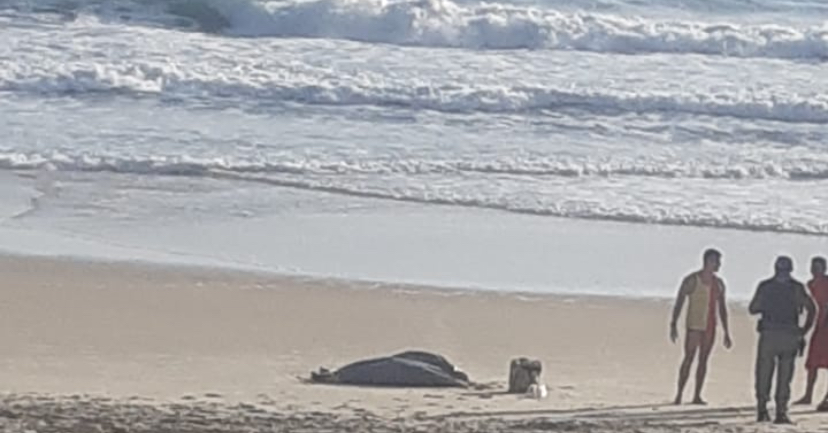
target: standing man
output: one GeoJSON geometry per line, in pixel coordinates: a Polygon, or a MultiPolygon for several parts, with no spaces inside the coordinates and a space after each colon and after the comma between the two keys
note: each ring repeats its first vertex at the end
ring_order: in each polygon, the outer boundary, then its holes
{"type": "MultiPolygon", "coordinates": [[[[807,379],[805,395],[794,404],[811,405],[818,369],[828,369],[828,277],[826,273],[826,259],[822,257],[813,257],[811,264],[812,279],[806,284],[817,307],[817,317],[811,337],[806,361],[807,379]]],[[[828,410],[828,393],[818,406],[818,410],[823,411],[828,410]]]]}
{"type": "Polygon", "coordinates": [[[762,314],[758,326],[759,338],[756,365],[756,393],[758,417],[758,422],[767,422],[771,420],[766,406],[770,398],[771,380],[778,365],[775,399],[776,403],[776,413],[775,424],[791,424],[786,408],[790,397],[790,389],[797,352],[801,352],[801,344],[804,344],[804,337],[813,325],[816,307],[802,284],[792,278],[793,264],[789,257],[779,256],[775,263],[775,276],[760,283],[748,309],[751,314],[762,314]],[[798,326],[802,309],[808,311],[804,327],[798,326]]]}
{"type": "Polygon", "coordinates": [[[679,372],[678,387],[675,404],[681,404],[684,391],[694,359],[698,352],[698,362],[694,397],[692,403],[700,405],[706,404],[701,395],[707,371],[708,360],[715,341],[717,314],[721,317],[722,324],[725,334],[724,345],[728,350],[732,345],[729,328],[724,282],[716,275],[721,265],[721,253],[714,249],[708,249],[703,254],[703,268],[686,276],[681,283],[673,311],[670,329],[671,340],[675,343],[679,337],[677,322],[686,300],[688,304],[686,316],[686,329],[684,355],[679,372]]]}

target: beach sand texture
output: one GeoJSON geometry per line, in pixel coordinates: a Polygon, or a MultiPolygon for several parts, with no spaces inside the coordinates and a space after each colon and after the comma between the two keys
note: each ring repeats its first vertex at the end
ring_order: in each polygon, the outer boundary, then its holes
{"type": "MultiPolygon", "coordinates": [[[[0,262],[5,281],[0,309],[0,382],[4,392],[0,406],[0,423],[4,431],[626,431],[759,431],[770,428],[753,424],[752,373],[755,333],[743,305],[730,305],[735,347],[726,352],[717,341],[705,395],[711,404],[706,407],[670,406],[681,348],[669,342],[667,328],[670,306],[668,301],[431,290],[427,288],[291,278],[213,270],[6,256],[0,262]],[[301,379],[320,366],[335,368],[359,359],[392,354],[409,348],[440,352],[487,389],[385,389],[305,384],[301,379]],[[505,394],[509,360],[520,355],[542,360],[549,397],[541,401],[505,394]]],[[[793,411],[798,427],[817,432],[823,419],[809,408],[793,411]]],[[[804,376],[800,364],[794,393],[800,392],[804,376]]]]}

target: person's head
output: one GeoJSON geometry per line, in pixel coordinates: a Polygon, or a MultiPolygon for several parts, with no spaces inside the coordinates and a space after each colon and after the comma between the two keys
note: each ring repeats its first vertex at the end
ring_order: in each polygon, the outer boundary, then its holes
{"type": "Polygon", "coordinates": [[[775,269],[775,275],[778,277],[789,277],[793,271],[793,262],[791,258],[786,256],[779,256],[776,260],[774,265],[775,269]]]}
{"type": "Polygon", "coordinates": [[[720,269],[721,263],[722,254],[718,250],[710,248],[704,251],[703,258],[703,270],[710,272],[716,272],[720,269]]]}
{"type": "Polygon", "coordinates": [[[823,257],[814,257],[811,262],[811,272],[813,277],[817,277],[824,276],[826,272],[826,259],[823,257]]]}

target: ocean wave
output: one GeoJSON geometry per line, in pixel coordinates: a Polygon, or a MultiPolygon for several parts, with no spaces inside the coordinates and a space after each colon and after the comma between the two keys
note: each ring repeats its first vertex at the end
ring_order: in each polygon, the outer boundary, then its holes
{"type": "MultiPolygon", "coordinates": [[[[78,172],[102,172],[148,176],[177,176],[251,183],[357,197],[434,205],[469,207],[543,216],[653,224],[695,226],[822,235],[828,235],[828,225],[813,212],[806,215],[783,213],[768,204],[744,203],[744,210],[726,196],[707,198],[701,211],[693,206],[679,206],[674,199],[652,201],[644,196],[618,200],[611,191],[604,195],[592,193],[574,196],[559,190],[574,187],[566,179],[550,183],[538,176],[614,177],[616,183],[623,177],[646,176],[662,176],[670,178],[699,177],[710,184],[701,185],[692,180],[684,180],[695,188],[716,189],[718,176],[751,179],[769,178],[828,181],[828,166],[751,169],[745,166],[737,175],[732,170],[713,167],[696,171],[680,167],[618,166],[614,169],[607,165],[602,170],[579,170],[577,164],[571,164],[571,171],[539,170],[532,168],[515,168],[506,163],[501,166],[484,162],[412,162],[401,164],[389,161],[376,161],[360,164],[305,162],[272,163],[257,161],[229,161],[225,159],[201,159],[189,157],[153,157],[139,159],[82,155],[76,156],[13,152],[0,153],[0,169],[78,172]],[[535,192],[533,185],[554,189],[535,192]],[[480,178],[469,179],[470,170],[480,178]],[[501,173],[509,173],[510,178],[503,178],[501,173]]],[[[680,196],[683,183],[674,183],[677,179],[661,179],[662,185],[680,196]]]]}
{"type": "MultiPolygon", "coordinates": [[[[774,25],[747,25],[678,21],[664,21],[580,12],[566,12],[505,4],[460,5],[449,0],[388,1],[384,0],[315,0],[301,3],[277,3],[269,9],[261,5],[229,8],[224,4],[209,3],[229,24],[226,33],[238,36],[259,37],[263,36],[325,38],[336,38],[375,43],[479,49],[547,49],[629,54],[654,53],[685,53],[739,57],[757,57],[822,60],[828,59],[828,26],[797,28],[774,25]]],[[[189,3],[202,5],[210,0],[189,3]]]]}
{"type": "Polygon", "coordinates": [[[0,170],[58,170],[72,172],[105,172],[133,174],[209,177],[218,172],[245,175],[290,175],[297,176],[402,175],[407,176],[430,175],[504,175],[534,177],[586,178],[591,177],[632,177],[674,179],[745,180],[774,179],[798,181],[813,180],[828,180],[828,162],[798,162],[786,164],[762,163],[749,164],[745,163],[719,164],[677,161],[673,163],[641,162],[597,162],[528,158],[503,157],[493,160],[368,159],[360,161],[346,161],[329,162],[314,158],[283,161],[249,160],[240,158],[201,158],[190,156],[153,156],[141,158],[91,154],[69,155],[58,153],[44,154],[33,152],[0,151],[0,170]]]}
{"type": "Polygon", "coordinates": [[[253,0],[170,0],[57,2],[53,0],[39,0],[52,5],[47,10],[71,8],[70,14],[93,13],[107,20],[193,28],[208,32],[241,37],[330,38],[364,42],[415,46],[497,50],[526,49],[568,50],[627,54],[660,53],[791,59],[822,61],[828,60],[828,25],[798,27],[775,25],[697,22],[559,10],[502,3],[460,4],[447,0],[331,0],[257,2],[253,0]]]}
{"type": "Polygon", "coordinates": [[[353,185],[343,185],[324,180],[314,180],[291,178],[276,178],[237,173],[217,170],[211,172],[212,177],[240,181],[253,182],[287,188],[292,188],[357,197],[432,205],[470,207],[531,215],[575,219],[647,224],[721,228],[740,230],[827,236],[828,226],[823,220],[793,222],[783,217],[769,215],[731,215],[724,212],[712,214],[708,212],[699,213],[678,208],[668,211],[664,209],[647,209],[635,206],[605,206],[587,202],[573,201],[559,203],[547,202],[531,197],[527,200],[513,200],[503,197],[492,197],[476,193],[453,193],[443,194],[425,189],[379,188],[375,186],[353,185]]]}
{"type": "Polygon", "coordinates": [[[263,77],[258,73],[255,78],[242,74],[235,76],[222,74],[219,78],[173,67],[133,64],[125,66],[83,66],[61,65],[54,70],[16,72],[12,67],[0,72],[0,91],[66,95],[111,93],[120,94],[153,94],[175,100],[208,96],[221,99],[237,99],[240,105],[257,104],[267,106],[282,102],[337,106],[369,106],[392,107],[452,113],[516,113],[571,110],[606,115],[633,113],[685,114],[779,121],[798,123],[828,123],[828,95],[776,94],[772,92],[743,90],[734,93],[676,92],[600,89],[593,88],[504,85],[410,83],[400,80],[373,80],[366,76],[306,77],[294,74],[274,74],[263,77]]]}

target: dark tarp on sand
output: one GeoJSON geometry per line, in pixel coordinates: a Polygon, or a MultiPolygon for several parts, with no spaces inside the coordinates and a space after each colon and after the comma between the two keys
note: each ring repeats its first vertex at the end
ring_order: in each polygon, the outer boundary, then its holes
{"type": "Polygon", "coordinates": [[[311,382],[322,383],[374,386],[412,387],[466,387],[470,385],[467,375],[457,369],[442,356],[426,352],[414,351],[410,351],[391,356],[361,361],[350,364],[333,372],[323,369],[316,373],[311,373],[311,382]]]}

